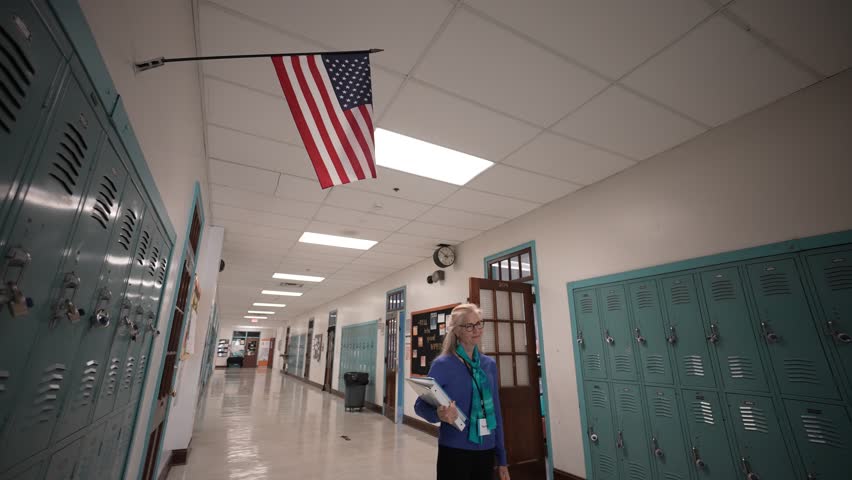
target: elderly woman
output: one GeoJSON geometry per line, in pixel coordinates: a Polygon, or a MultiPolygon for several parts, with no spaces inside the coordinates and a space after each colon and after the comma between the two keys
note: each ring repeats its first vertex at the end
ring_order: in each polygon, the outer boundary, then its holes
{"type": "Polygon", "coordinates": [[[415,404],[415,411],[419,416],[432,423],[441,421],[438,443],[437,480],[492,480],[494,476],[495,459],[500,480],[509,480],[499,397],[498,373],[495,360],[481,353],[478,346],[481,340],[484,325],[477,306],[472,304],[462,304],[453,309],[448,324],[441,355],[433,361],[429,373],[454,401],[450,406],[436,408],[418,398],[415,404]],[[468,421],[464,431],[457,430],[452,424],[458,416],[459,410],[467,416],[468,421]]]}

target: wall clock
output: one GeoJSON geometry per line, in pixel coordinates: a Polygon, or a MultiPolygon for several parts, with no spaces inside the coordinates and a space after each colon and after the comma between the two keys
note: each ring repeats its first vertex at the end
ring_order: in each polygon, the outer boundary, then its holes
{"type": "Polygon", "coordinates": [[[433,254],[433,260],[436,265],[441,268],[446,268],[454,264],[456,257],[456,253],[454,249],[450,245],[440,244],[433,254]]]}

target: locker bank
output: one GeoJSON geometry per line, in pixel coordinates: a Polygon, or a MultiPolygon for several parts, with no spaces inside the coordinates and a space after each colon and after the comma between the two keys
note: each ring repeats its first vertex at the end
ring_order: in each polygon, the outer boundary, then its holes
{"type": "Polygon", "coordinates": [[[0,9],[0,479],[435,478],[439,427],[415,413],[416,392],[404,380],[430,374],[456,305],[474,302],[482,315],[480,352],[496,360],[508,472],[513,479],[852,479],[852,22],[852,1],[770,2],[758,0],[542,1],[227,2],[223,0],[3,0],[0,9]],[[355,79],[358,88],[336,83],[339,75],[355,79]]]}

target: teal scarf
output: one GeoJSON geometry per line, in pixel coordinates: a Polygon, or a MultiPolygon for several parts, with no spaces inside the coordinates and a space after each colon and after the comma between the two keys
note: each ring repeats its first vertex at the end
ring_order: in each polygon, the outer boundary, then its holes
{"type": "Polygon", "coordinates": [[[477,346],[474,349],[473,356],[473,360],[470,359],[461,345],[456,348],[456,353],[460,356],[467,366],[472,377],[472,395],[470,416],[469,423],[469,439],[472,443],[479,444],[482,442],[479,432],[479,427],[480,419],[485,418],[487,423],[488,429],[493,432],[497,426],[492,393],[490,387],[490,383],[486,374],[481,367],[480,356],[477,346]]]}

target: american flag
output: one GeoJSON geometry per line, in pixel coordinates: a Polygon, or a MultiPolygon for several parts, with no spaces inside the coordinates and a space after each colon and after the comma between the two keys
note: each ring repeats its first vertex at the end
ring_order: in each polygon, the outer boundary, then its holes
{"type": "Polygon", "coordinates": [[[282,57],[273,55],[272,60],[286,99],[323,189],[369,177],[376,178],[371,81],[369,58],[367,53],[348,53],[282,57]]]}

